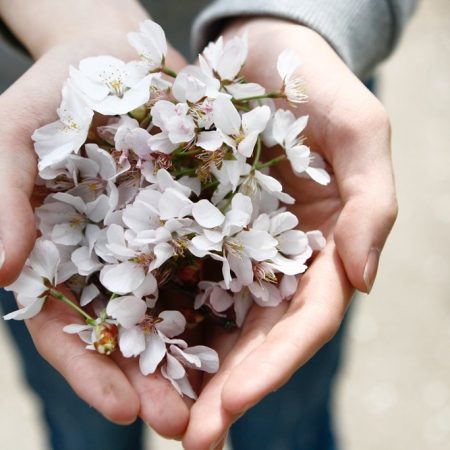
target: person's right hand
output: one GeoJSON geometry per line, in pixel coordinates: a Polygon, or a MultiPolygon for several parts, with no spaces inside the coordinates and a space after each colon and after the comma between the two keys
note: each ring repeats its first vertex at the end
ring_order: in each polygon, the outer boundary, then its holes
{"type": "MultiPolygon", "coordinates": [[[[137,57],[128,45],[124,32],[120,35],[97,39],[71,39],[50,49],[14,84],[0,98],[0,121],[2,130],[0,144],[0,264],[0,286],[6,286],[17,278],[34,244],[36,235],[32,203],[29,198],[33,192],[36,173],[36,157],[31,139],[34,130],[56,119],[56,110],[61,100],[61,86],[68,76],[69,64],[75,64],[84,57],[102,54],[113,54],[124,59],[137,57]],[[110,44],[114,38],[118,45],[110,44]]],[[[58,370],[81,398],[112,421],[123,424],[133,422],[138,415],[161,435],[174,438],[182,435],[187,425],[189,414],[189,407],[168,382],[159,373],[145,377],[140,373],[136,359],[108,358],[95,352],[86,351],[83,342],[76,336],[66,334],[62,330],[65,325],[80,322],[79,316],[56,300],[50,299],[39,315],[26,322],[37,349],[46,360],[58,370]]],[[[176,69],[184,65],[183,57],[171,49],[167,64],[176,69]]]]}

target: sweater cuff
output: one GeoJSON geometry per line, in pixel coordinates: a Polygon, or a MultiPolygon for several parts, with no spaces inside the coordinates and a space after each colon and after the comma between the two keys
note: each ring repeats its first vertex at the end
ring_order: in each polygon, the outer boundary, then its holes
{"type": "Polygon", "coordinates": [[[249,16],[270,16],[282,18],[302,24],[316,31],[324,37],[357,76],[361,78],[367,77],[378,63],[387,57],[392,50],[397,33],[392,9],[386,0],[344,0],[244,0],[218,0],[204,10],[195,21],[192,32],[192,43],[195,51],[201,51],[208,42],[215,39],[221,32],[226,20],[236,17],[249,16]]]}

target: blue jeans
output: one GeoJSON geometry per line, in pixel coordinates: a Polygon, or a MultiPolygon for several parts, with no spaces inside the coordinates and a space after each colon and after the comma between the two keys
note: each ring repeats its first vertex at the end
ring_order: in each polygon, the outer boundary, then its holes
{"type": "MultiPolygon", "coordinates": [[[[234,450],[335,450],[330,413],[330,402],[333,379],[337,371],[343,342],[344,326],[335,337],[325,346],[280,389],[266,398],[246,414],[232,427],[231,435],[234,450]]],[[[41,401],[44,417],[47,424],[50,443],[53,450],[142,450],[143,423],[139,420],[129,426],[118,426],[111,423],[77,397],[61,376],[37,353],[24,323],[16,321],[7,321],[7,325],[18,348],[26,379],[41,401]]],[[[13,296],[5,291],[0,290],[0,302],[5,314],[17,308],[13,296]]]]}

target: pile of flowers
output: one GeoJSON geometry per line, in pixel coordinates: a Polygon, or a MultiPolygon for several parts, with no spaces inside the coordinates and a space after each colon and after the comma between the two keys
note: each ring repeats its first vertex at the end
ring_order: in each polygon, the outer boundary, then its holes
{"type": "Polygon", "coordinates": [[[108,355],[117,349],[127,358],[139,358],[140,371],[146,376],[159,369],[181,394],[196,398],[187,376],[187,368],[214,373],[220,365],[216,351],[203,345],[189,346],[184,333],[207,319],[227,327],[241,327],[252,304],[271,307],[291,298],[313,252],[322,248],[325,240],[319,230],[305,233],[297,229],[299,219],[280,204],[294,204],[294,199],[284,191],[280,182],[267,173],[270,167],[287,158],[295,175],[326,184],[330,181],[322,159],[303,144],[302,133],[307,124],[307,116],[296,118],[289,110],[275,109],[273,98],[282,98],[293,104],[306,101],[302,81],[296,74],[300,63],[290,49],[280,54],[277,67],[280,77],[280,89],[269,93],[260,85],[247,81],[240,73],[247,56],[246,37],[236,37],[227,42],[220,38],[206,47],[195,65],[188,65],[177,74],[165,64],[167,45],[162,27],[149,20],[141,24],[139,32],[129,33],[129,42],[138,51],[139,59],[128,63],[111,56],[89,57],[70,69],[70,76],[63,88],[58,120],[35,131],[33,138],[38,159],[39,182],[50,193],[35,212],[40,236],[18,280],[7,288],[15,293],[22,308],[4,317],[8,319],[29,319],[39,313],[47,301],[62,301],[77,311],[84,322],[65,326],[64,332],[78,334],[89,349],[108,355]],[[283,151],[272,159],[263,158],[265,148],[280,146],[283,151]],[[177,292],[182,300],[174,301],[177,292]]]}

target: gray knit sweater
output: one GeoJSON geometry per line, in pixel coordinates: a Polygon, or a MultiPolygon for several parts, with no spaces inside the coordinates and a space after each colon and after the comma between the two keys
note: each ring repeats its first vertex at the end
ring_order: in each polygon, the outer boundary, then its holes
{"type": "MultiPolygon", "coordinates": [[[[188,57],[189,50],[189,33],[191,22],[197,16],[192,28],[191,39],[195,51],[199,52],[208,41],[216,38],[220,33],[226,20],[234,17],[266,15],[284,18],[306,25],[321,34],[334,48],[352,70],[362,78],[370,74],[376,65],[387,57],[395,46],[407,20],[413,11],[419,0],[214,0],[140,0],[152,16],[163,26],[172,44],[188,57]]],[[[0,21],[0,31],[7,36],[10,43],[14,38],[0,21]]],[[[20,45],[16,40],[16,47],[20,45]]]]}
{"type": "Polygon", "coordinates": [[[192,35],[194,47],[199,50],[205,43],[214,38],[219,34],[225,20],[232,17],[247,15],[267,15],[286,18],[308,26],[322,35],[334,48],[347,64],[358,76],[363,77],[369,75],[376,65],[387,57],[395,46],[407,20],[414,10],[418,0],[216,0],[201,13],[195,22],[192,35]]]}

